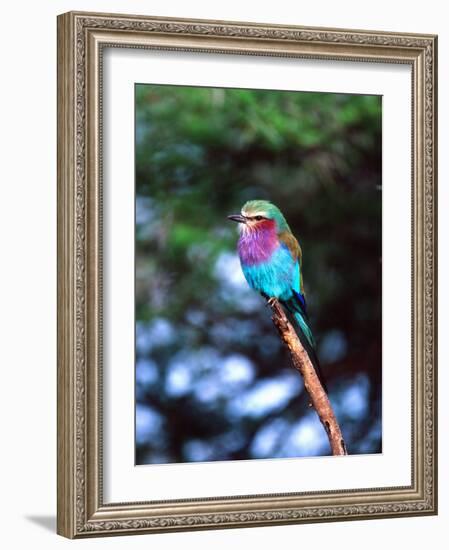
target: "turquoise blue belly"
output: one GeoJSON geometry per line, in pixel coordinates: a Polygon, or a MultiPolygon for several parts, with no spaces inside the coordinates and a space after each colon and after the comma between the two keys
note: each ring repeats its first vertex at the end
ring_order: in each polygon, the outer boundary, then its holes
{"type": "Polygon", "coordinates": [[[250,266],[241,264],[244,275],[250,287],[259,292],[264,294],[269,297],[275,297],[284,300],[288,300],[292,295],[292,288],[299,291],[299,267],[297,261],[294,261],[287,246],[279,246],[268,261],[250,266]]]}

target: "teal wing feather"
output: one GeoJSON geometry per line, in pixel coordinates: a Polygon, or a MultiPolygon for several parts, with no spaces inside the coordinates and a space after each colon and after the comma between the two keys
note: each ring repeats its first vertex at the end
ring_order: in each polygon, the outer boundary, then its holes
{"type": "Polygon", "coordinates": [[[285,306],[292,315],[298,328],[298,335],[302,344],[307,352],[324,389],[327,393],[327,388],[316,352],[316,343],[310,327],[310,322],[308,316],[301,270],[302,256],[302,252],[298,242],[291,232],[285,232],[280,235],[280,239],[289,250],[291,255],[296,262],[294,280],[292,281],[291,296],[288,300],[282,301],[285,306]]]}
{"type": "Polygon", "coordinates": [[[279,240],[287,247],[293,259],[297,264],[297,272],[295,281],[293,286],[294,290],[300,293],[304,296],[304,290],[302,276],[301,272],[302,262],[302,251],[300,246],[297,240],[294,236],[290,231],[283,231],[279,236],[279,240]]]}

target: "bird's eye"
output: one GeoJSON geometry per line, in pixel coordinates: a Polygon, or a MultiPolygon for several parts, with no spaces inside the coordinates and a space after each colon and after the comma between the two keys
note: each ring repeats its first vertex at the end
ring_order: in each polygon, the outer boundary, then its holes
{"type": "Polygon", "coordinates": [[[263,218],[263,216],[257,215],[259,216],[255,216],[255,218],[257,221],[261,221],[263,218]]]}

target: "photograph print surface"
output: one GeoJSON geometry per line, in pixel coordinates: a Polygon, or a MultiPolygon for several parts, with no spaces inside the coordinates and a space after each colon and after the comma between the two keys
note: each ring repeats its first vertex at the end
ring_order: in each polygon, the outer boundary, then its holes
{"type": "Polygon", "coordinates": [[[136,465],[323,456],[330,454],[329,441],[291,359],[272,322],[266,299],[277,293],[293,322],[312,361],[320,371],[350,455],[382,453],[382,161],[382,97],[376,96],[292,91],[215,88],[139,84],[135,86],[135,274],[135,437],[136,465]]]}

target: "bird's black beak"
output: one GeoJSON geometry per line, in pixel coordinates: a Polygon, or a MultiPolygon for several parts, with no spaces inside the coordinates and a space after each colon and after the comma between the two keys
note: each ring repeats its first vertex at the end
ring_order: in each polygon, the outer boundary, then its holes
{"type": "Polygon", "coordinates": [[[226,217],[230,220],[240,223],[246,223],[246,219],[243,215],[239,214],[232,214],[234,215],[229,215],[226,217]]]}

